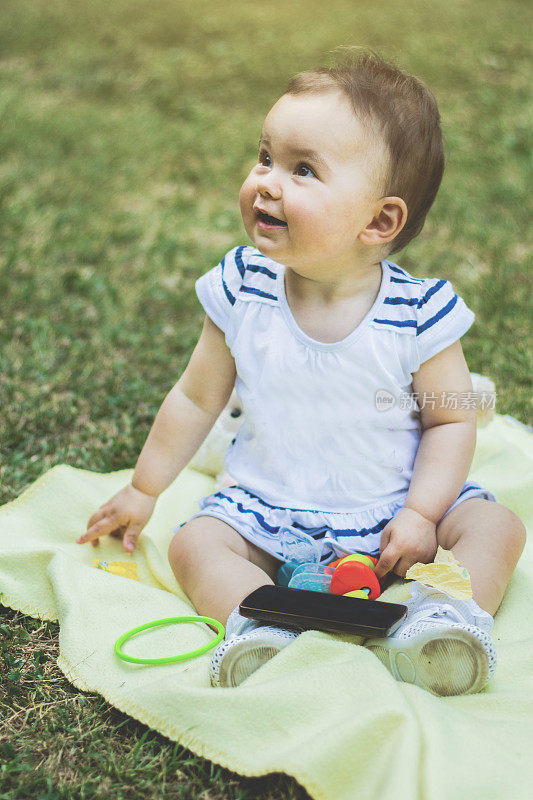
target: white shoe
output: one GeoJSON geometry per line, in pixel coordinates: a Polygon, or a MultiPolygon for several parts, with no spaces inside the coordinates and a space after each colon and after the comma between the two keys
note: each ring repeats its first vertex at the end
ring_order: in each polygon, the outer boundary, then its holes
{"type": "Polygon", "coordinates": [[[301,633],[300,629],[289,629],[276,627],[263,624],[255,620],[245,618],[240,615],[237,607],[229,616],[226,626],[226,638],[215,650],[211,660],[210,673],[211,684],[215,687],[234,687],[239,685],[254,672],[294,640],[301,633]]]}
{"type": "Polygon", "coordinates": [[[492,616],[483,610],[471,599],[467,602],[452,598],[448,594],[416,582],[411,588],[412,596],[405,604],[408,608],[407,617],[397,630],[388,637],[367,639],[363,645],[369,649],[385,664],[397,680],[413,683],[439,696],[451,696],[476,693],[482,690],[494,673],[497,660],[496,651],[489,633],[494,623],[492,616]]]}

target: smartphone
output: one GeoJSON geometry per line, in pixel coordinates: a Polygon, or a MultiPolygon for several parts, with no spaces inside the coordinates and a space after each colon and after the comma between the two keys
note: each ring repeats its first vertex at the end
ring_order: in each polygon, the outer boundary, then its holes
{"type": "Polygon", "coordinates": [[[370,637],[384,637],[392,633],[407,615],[407,607],[401,604],[350,597],[321,592],[274,585],[265,585],[260,587],[246,597],[240,604],[239,611],[242,616],[259,620],[311,629],[333,632],[342,632],[370,637]]]}

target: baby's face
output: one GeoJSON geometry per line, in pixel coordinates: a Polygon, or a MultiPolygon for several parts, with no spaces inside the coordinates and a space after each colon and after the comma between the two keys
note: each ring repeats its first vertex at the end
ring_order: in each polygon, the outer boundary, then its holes
{"type": "Polygon", "coordinates": [[[355,116],[348,100],[339,90],[333,89],[319,94],[283,95],[267,115],[263,127],[258,159],[241,188],[239,199],[244,224],[249,237],[263,254],[292,268],[308,278],[318,277],[333,266],[353,265],[363,246],[357,236],[373,218],[373,206],[380,196],[381,180],[378,171],[385,163],[376,144],[355,116]]]}

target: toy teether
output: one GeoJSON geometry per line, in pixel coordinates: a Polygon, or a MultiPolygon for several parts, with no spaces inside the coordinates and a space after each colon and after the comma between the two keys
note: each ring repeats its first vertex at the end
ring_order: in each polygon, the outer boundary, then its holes
{"type": "Polygon", "coordinates": [[[335,567],[329,591],[333,594],[359,596],[350,594],[354,591],[365,591],[368,598],[373,600],[380,596],[381,588],[378,580],[373,571],[378,560],[364,554],[353,554],[333,563],[335,567]]]}
{"type": "Polygon", "coordinates": [[[328,592],[329,590],[334,570],[327,566],[316,563],[305,563],[296,567],[293,572],[288,585],[289,587],[314,591],[328,592]]]}
{"type": "Polygon", "coordinates": [[[281,552],[284,560],[297,563],[301,563],[312,562],[316,563],[320,561],[321,548],[319,544],[312,536],[301,531],[297,533],[288,527],[280,527],[278,533],[281,540],[281,552]]]}
{"type": "Polygon", "coordinates": [[[378,559],[368,555],[355,553],[336,560],[325,565],[313,561],[298,565],[294,563],[282,565],[278,573],[278,584],[287,585],[291,588],[325,592],[355,597],[375,599],[381,595],[381,588],[379,582],[374,573],[374,569],[378,559]]]}

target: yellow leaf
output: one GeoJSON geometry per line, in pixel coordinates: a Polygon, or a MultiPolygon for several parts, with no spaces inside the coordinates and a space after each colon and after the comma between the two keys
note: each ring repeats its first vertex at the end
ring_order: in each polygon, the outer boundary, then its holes
{"type": "Polygon", "coordinates": [[[451,596],[463,600],[472,599],[472,591],[470,577],[468,571],[456,561],[452,553],[438,546],[434,562],[427,564],[419,562],[413,565],[406,573],[406,578],[420,581],[425,584],[447,592],[451,596]]]}

